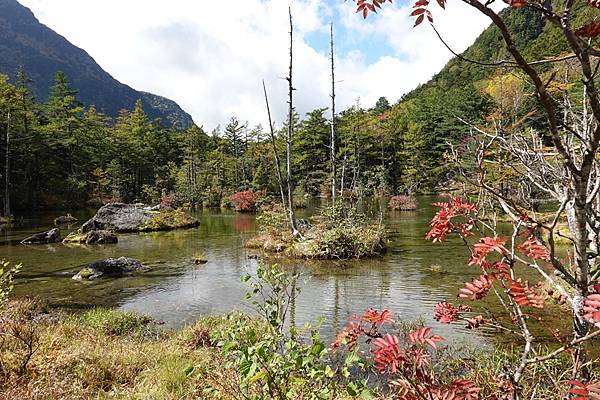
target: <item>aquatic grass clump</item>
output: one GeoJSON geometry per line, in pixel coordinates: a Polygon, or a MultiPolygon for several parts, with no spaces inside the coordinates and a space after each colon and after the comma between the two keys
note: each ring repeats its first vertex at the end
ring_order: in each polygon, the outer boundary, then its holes
{"type": "Polygon", "coordinates": [[[182,209],[175,209],[177,210],[156,212],[156,216],[147,222],[139,226],[136,230],[140,232],[145,232],[169,230],[183,228],[189,228],[199,226],[199,221],[197,220],[182,209]]]}
{"type": "Polygon", "coordinates": [[[388,206],[391,210],[400,211],[413,211],[417,210],[417,202],[415,196],[400,195],[396,195],[391,197],[389,201],[388,206]]]}
{"type": "Polygon", "coordinates": [[[268,253],[276,253],[293,258],[316,259],[353,259],[376,257],[386,252],[386,244],[385,229],[381,223],[375,223],[354,208],[346,208],[341,202],[333,206],[323,208],[319,214],[307,221],[299,221],[301,236],[295,238],[291,233],[285,212],[280,208],[264,211],[258,218],[260,229],[259,234],[245,241],[245,247],[262,250],[268,253]]]}

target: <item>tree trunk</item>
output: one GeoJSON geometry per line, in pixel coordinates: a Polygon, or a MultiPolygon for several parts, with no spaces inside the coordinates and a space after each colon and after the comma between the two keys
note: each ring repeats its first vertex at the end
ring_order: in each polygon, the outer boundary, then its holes
{"type": "Polygon", "coordinates": [[[276,140],[271,115],[266,86],[263,79],[263,88],[267,110],[268,115],[268,119],[270,130],[270,135],[272,146],[274,156],[280,194],[283,207],[286,208],[286,201],[283,186],[283,179],[281,171],[279,155],[278,154],[276,144],[276,140]]]}
{"type": "MultiPolygon", "coordinates": [[[[587,213],[586,207],[587,193],[587,181],[583,184],[578,177],[575,177],[575,197],[573,203],[573,218],[568,222],[574,226],[570,227],[574,239],[575,273],[575,278],[579,289],[573,305],[573,328],[574,338],[578,339],[587,335],[589,328],[588,322],[584,319],[583,304],[583,300],[588,294],[588,288],[589,282],[588,275],[589,271],[588,246],[587,213]]],[[[585,367],[587,355],[587,343],[583,342],[575,348],[574,358],[576,371],[581,371],[582,376],[587,379],[589,375],[589,370],[585,367]]]]}
{"type": "Polygon", "coordinates": [[[4,213],[5,217],[11,217],[10,194],[10,142],[11,114],[9,109],[7,116],[6,141],[5,164],[5,190],[4,213]]]}
{"type": "Polygon", "coordinates": [[[332,192],[332,203],[335,205],[337,188],[336,177],[336,148],[335,143],[336,139],[335,130],[335,78],[334,51],[333,28],[333,23],[330,24],[330,38],[331,60],[331,115],[331,132],[330,147],[332,174],[331,188],[332,192]]]}
{"type": "Polygon", "coordinates": [[[291,8],[289,8],[290,38],[290,48],[289,55],[290,59],[289,68],[289,74],[287,78],[288,84],[288,122],[286,150],[287,176],[287,191],[288,209],[290,222],[292,233],[295,237],[299,234],[297,227],[293,202],[293,187],[292,164],[292,149],[293,127],[293,90],[295,90],[292,83],[293,71],[293,26],[291,8]]]}

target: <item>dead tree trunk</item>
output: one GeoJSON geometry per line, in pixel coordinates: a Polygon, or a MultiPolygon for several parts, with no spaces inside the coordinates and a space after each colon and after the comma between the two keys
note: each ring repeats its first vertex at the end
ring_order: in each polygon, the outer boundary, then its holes
{"type": "Polygon", "coordinates": [[[292,19],[291,8],[289,8],[290,37],[289,58],[289,74],[286,79],[288,82],[288,125],[286,143],[287,182],[287,191],[288,211],[292,233],[295,237],[299,234],[297,227],[293,202],[293,187],[292,164],[292,150],[293,128],[293,90],[294,92],[293,83],[293,23],[292,19]]]}
{"type": "Polygon", "coordinates": [[[281,199],[284,210],[286,207],[286,200],[283,185],[283,179],[280,165],[280,161],[276,145],[276,141],[273,124],[272,120],[266,87],[264,80],[263,81],[263,88],[265,99],[268,116],[268,119],[270,131],[270,135],[274,157],[281,199]]]}
{"type": "Polygon", "coordinates": [[[335,130],[335,118],[336,114],[335,109],[335,76],[334,53],[333,27],[333,23],[330,24],[330,29],[331,73],[331,129],[330,150],[330,154],[332,171],[331,191],[332,189],[332,203],[334,203],[335,205],[337,188],[336,179],[336,150],[335,143],[336,139],[335,130]]]}
{"type": "Polygon", "coordinates": [[[5,164],[5,190],[4,213],[5,217],[10,217],[11,213],[10,200],[10,140],[11,118],[11,114],[9,109],[7,116],[6,139],[5,164]]]}

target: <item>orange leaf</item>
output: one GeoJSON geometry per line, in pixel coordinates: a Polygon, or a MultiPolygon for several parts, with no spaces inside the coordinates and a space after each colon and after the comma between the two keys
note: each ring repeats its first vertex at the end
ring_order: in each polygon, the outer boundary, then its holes
{"type": "Polygon", "coordinates": [[[517,304],[524,306],[529,306],[540,309],[544,307],[543,299],[542,296],[536,293],[529,286],[528,282],[522,282],[520,279],[511,281],[511,285],[508,292],[517,304]]]}
{"type": "Polygon", "coordinates": [[[477,278],[472,280],[472,282],[467,282],[464,287],[460,289],[458,293],[458,297],[467,299],[472,300],[478,300],[486,296],[491,286],[494,281],[494,277],[490,275],[482,275],[477,278]]]}

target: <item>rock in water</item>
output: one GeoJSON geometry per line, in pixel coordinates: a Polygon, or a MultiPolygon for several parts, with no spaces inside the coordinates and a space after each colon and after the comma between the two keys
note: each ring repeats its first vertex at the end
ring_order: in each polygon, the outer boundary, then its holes
{"type": "Polygon", "coordinates": [[[116,235],[112,232],[104,230],[93,230],[86,233],[81,233],[81,231],[73,232],[66,237],[63,241],[64,244],[74,243],[79,244],[106,244],[117,243],[118,239],[116,235]]]}
{"type": "Polygon", "coordinates": [[[54,225],[59,226],[64,224],[68,224],[73,223],[77,221],[77,218],[73,217],[70,213],[66,213],[68,214],[64,216],[60,216],[54,219],[54,225]]]}
{"type": "Polygon", "coordinates": [[[35,234],[21,241],[21,244],[40,244],[57,243],[61,241],[61,237],[60,232],[58,228],[54,228],[49,231],[35,234]]]}
{"type": "Polygon", "coordinates": [[[112,277],[120,277],[136,273],[148,271],[150,268],[144,265],[138,260],[126,257],[120,257],[118,258],[110,258],[98,261],[88,264],[78,273],[72,278],[75,280],[93,280],[103,276],[112,277]]]}
{"type": "Polygon", "coordinates": [[[198,221],[181,210],[159,212],[151,210],[140,204],[110,203],[100,208],[95,216],[82,225],[81,232],[86,233],[95,230],[109,230],[117,232],[141,232],[165,230],[194,227],[199,225],[198,221]]]}

